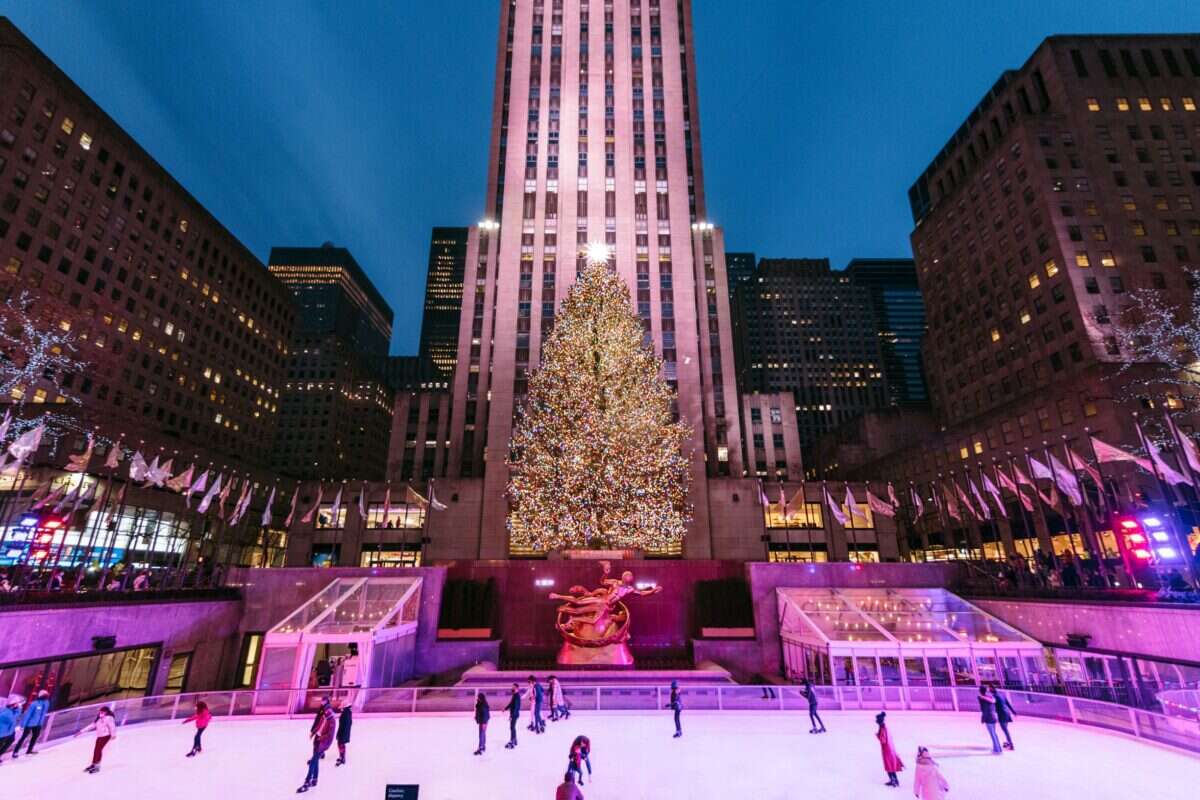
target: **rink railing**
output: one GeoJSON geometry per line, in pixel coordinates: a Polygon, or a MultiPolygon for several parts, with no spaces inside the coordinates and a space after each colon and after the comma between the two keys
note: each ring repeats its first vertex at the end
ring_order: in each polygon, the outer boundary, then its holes
{"type": "Polygon", "coordinates": [[[1192,720],[1200,721],[1200,689],[1186,689],[1182,688],[1158,692],[1156,698],[1166,714],[1173,717],[1179,717],[1192,720]]]}
{"type": "MultiPolygon", "coordinates": [[[[358,714],[472,713],[477,695],[483,693],[497,717],[511,691],[500,684],[494,687],[410,687],[375,689],[285,689],[221,691],[144,697],[63,709],[49,714],[41,739],[48,742],[71,737],[94,720],[99,708],[106,705],[114,712],[119,726],[185,719],[194,712],[194,701],[204,699],[215,718],[262,715],[311,716],[323,696],[337,697],[352,704],[358,714]]],[[[1004,690],[1018,716],[1061,721],[1121,733],[1154,742],[1200,753],[1200,719],[1168,715],[1101,701],[1049,693],[1004,690]]],[[[820,711],[838,710],[941,711],[980,714],[976,687],[817,686],[820,711]]],[[[686,711],[807,713],[809,704],[796,685],[707,685],[682,687],[683,703],[686,711]]],[[[563,686],[571,712],[666,710],[670,689],[666,686],[614,685],[610,686],[563,686]]],[[[542,715],[549,716],[549,698],[542,715]]]]}

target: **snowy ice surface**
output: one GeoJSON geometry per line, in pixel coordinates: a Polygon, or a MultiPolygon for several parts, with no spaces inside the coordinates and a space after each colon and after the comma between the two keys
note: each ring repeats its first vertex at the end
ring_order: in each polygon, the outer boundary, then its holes
{"type": "MultiPolygon", "coordinates": [[[[576,713],[570,720],[547,724],[547,733],[538,737],[519,726],[519,748],[506,751],[507,720],[494,710],[486,755],[473,757],[477,731],[469,715],[425,715],[418,717],[358,717],[354,722],[347,766],[334,768],[335,748],[322,761],[320,782],[305,798],[383,800],[385,783],[419,783],[421,800],[551,800],[564,773],[570,741],[580,732],[592,738],[594,779],[582,787],[586,800],[751,798],[755,800],[911,798],[916,746],[930,746],[949,781],[951,800],[1027,800],[1077,798],[1091,800],[1193,796],[1200,760],[1184,753],[1092,729],[1020,718],[1012,726],[1017,750],[993,757],[984,727],[970,714],[893,712],[888,719],[893,738],[907,766],[897,790],[885,786],[872,712],[824,712],[828,734],[809,735],[807,714],[684,712],[684,738],[674,740],[670,713],[576,713]]],[[[86,798],[90,800],[230,800],[292,797],[304,777],[310,719],[216,719],[205,734],[204,753],[189,760],[192,725],[148,724],[122,729],[108,747],[100,774],[84,775],[93,744],[91,733],[0,766],[0,794],[11,799],[86,798]]]]}

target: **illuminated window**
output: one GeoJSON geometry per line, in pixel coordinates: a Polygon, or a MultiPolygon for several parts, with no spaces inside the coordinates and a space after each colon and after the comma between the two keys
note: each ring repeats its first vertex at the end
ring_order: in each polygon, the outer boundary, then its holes
{"type": "Polygon", "coordinates": [[[1040,277],[1035,273],[1029,276],[1028,282],[1031,289],[1037,289],[1040,285],[1040,277]]]}
{"type": "Polygon", "coordinates": [[[1085,252],[1076,252],[1075,259],[1077,267],[1086,268],[1090,267],[1090,260],[1088,254],[1085,252]]]}
{"type": "Polygon", "coordinates": [[[1055,259],[1050,259],[1044,263],[1044,268],[1048,277],[1054,277],[1058,272],[1058,268],[1055,259]]]}
{"type": "Polygon", "coordinates": [[[1125,112],[1130,110],[1130,107],[1128,99],[1124,97],[1116,97],[1116,104],[1119,111],[1125,112]]]}
{"type": "Polygon", "coordinates": [[[992,329],[991,334],[991,338],[993,342],[998,342],[1001,337],[1000,331],[997,329],[992,329]]]}
{"type": "Polygon", "coordinates": [[[964,446],[960,448],[960,459],[965,460],[969,457],[969,451],[967,447],[964,446]]]}
{"type": "Polygon", "coordinates": [[[86,132],[81,134],[79,142],[82,149],[86,150],[90,150],[92,144],[93,138],[86,132]]]}
{"type": "Polygon", "coordinates": [[[1196,103],[1193,97],[1182,97],[1182,105],[1185,111],[1192,112],[1196,111],[1196,103]]]}
{"type": "Polygon", "coordinates": [[[978,455],[983,453],[983,446],[982,441],[976,440],[973,444],[974,453],[978,455]]]}
{"type": "Polygon", "coordinates": [[[1165,111],[1169,111],[1173,110],[1173,105],[1172,101],[1170,97],[1160,97],[1159,101],[1161,109],[1165,111]]]}
{"type": "Polygon", "coordinates": [[[1146,97],[1138,97],[1138,104],[1140,111],[1151,111],[1153,108],[1150,98],[1146,97]]]}
{"type": "Polygon", "coordinates": [[[1089,97],[1087,100],[1087,104],[1088,110],[1092,112],[1096,112],[1100,111],[1100,104],[1097,98],[1093,97],[1089,97]]]}
{"type": "Polygon", "coordinates": [[[62,132],[69,135],[73,132],[74,127],[75,123],[72,119],[65,116],[61,124],[61,128],[62,132]]]}
{"type": "Polygon", "coordinates": [[[1031,320],[1031,313],[1027,310],[1023,309],[1020,313],[1020,318],[1021,324],[1028,324],[1031,320]]]}
{"type": "Polygon", "coordinates": [[[1100,255],[1100,261],[1102,266],[1111,268],[1116,266],[1114,254],[1110,251],[1102,251],[1100,255]]]}
{"type": "Polygon", "coordinates": [[[5,267],[6,272],[12,275],[16,275],[20,272],[22,264],[21,259],[14,257],[10,257],[5,267]]]}
{"type": "Polygon", "coordinates": [[[1146,228],[1144,222],[1141,220],[1132,220],[1131,225],[1132,231],[1135,237],[1146,237],[1146,228]]]}

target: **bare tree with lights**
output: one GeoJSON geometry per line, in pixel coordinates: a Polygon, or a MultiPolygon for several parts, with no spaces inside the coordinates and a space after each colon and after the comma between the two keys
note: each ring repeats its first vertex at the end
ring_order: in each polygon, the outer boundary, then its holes
{"type": "Polygon", "coordinates": [[[1168,294],[1165,290],[1145,288],[1132,291],[1118,326],[1124,360],[1119,373],[1130,378],[1129,386],[1161,389],[1180,388],[1192,393],[1200,384],[1200,319],[1200,274],[1190,270],[1187,276],[1191,294],[1185,298],[1168,294]]]}
{"type": "MultiPolygon", "coordinates": [[[[14,406],[18,412],[29,405],[42,403],[79,405],[81,400],[64,386],[64,378],[81,375],[91,364],[81,357],[75,318],[53,318],[44,309],[44,304],[28,291],[20,291],[8,295],[0,304],[0,402],[14,406]]],[[[78,421],[65,414],[53,414],[50,421],[52,427],[62,429],[79,429],[78,421]]]]}
{"type": "Polygon", "coordinates": [[[684,450],[692,435],[689,425],[672,419],[673,392],[662,375],[663,363],[643,341],[643,324],[633,311],[627,285],[606,265],[607,257],[596,245],[588,248],[589,265],[571,289],[543,349],[542,366],[530,377],[528,399],[521,409],[511,444],[509,496],[512,504],[510,525],[513,542],[538,551],[611,547],[661,551],[681,544],[689,514],[690,461],[684,450]]]}

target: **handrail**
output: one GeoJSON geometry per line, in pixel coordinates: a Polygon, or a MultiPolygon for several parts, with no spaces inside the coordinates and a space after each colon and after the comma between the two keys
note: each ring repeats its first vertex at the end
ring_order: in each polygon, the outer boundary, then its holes
{"type": "MultiPolygon", "coordinates": [[[[505,697],[510,690],[500,683],[494,686],[359,688],[303,688],[245,689],[151,696],[67,708],[51,712],[42,729],[42,740],[48,743],[70,737],[92,722],[100,706],[111,707],[120,726],[187,718],[196,700],[204,700],[215,718],[262,715],[293,716],[312,714],[322,696],[335,696],[353,705],[359,714],[383,715],[458,712],[469,714],[478,694],[505,697]]],[[[1020,716],[1054,720],[1112,731],[1200,754],[1200,715],[1195,719],[1061,694],[1005,689],[1004,693],[1020,716]]],[[[976,686],[816,686],[821,708],[837,710],[884,709],[891,711],[940,711],[977,714],[979,710],[976,686]]],[[[766,684],[744,685],[702,684],[682,687],[688,709],[723,712],[808,712],[808,700],[795,684],[766,684]]],[[[664,708],[665,684],[614,685],[563,685],[563,693],[575,711],[656,710],[664,708]]]]}

